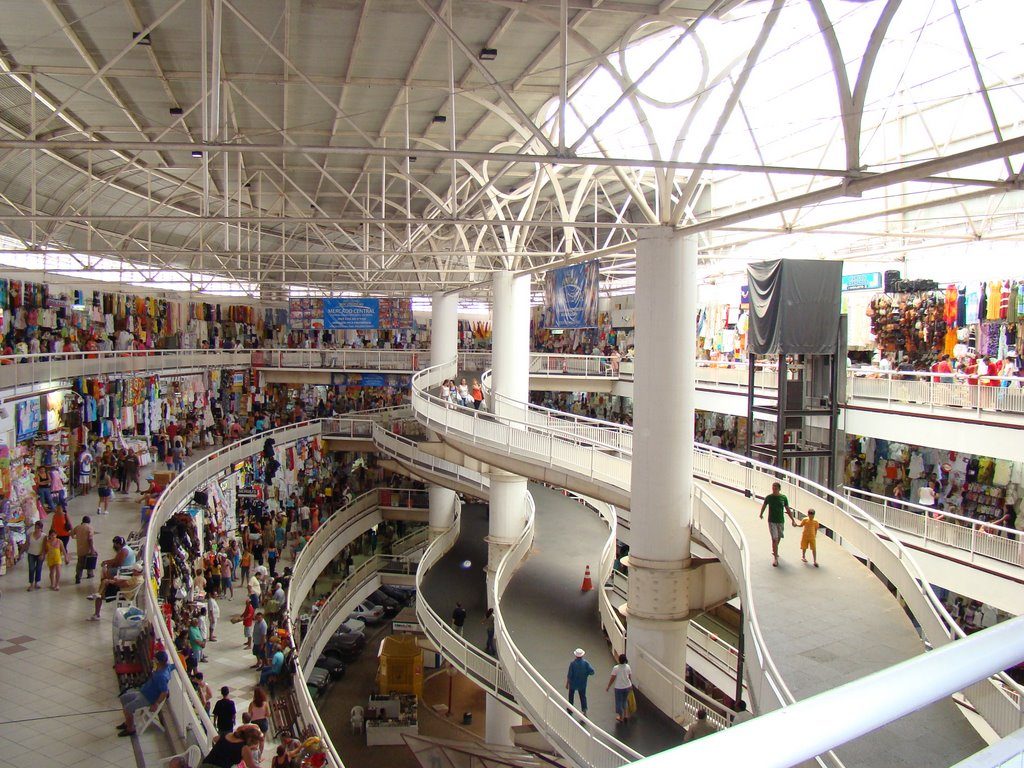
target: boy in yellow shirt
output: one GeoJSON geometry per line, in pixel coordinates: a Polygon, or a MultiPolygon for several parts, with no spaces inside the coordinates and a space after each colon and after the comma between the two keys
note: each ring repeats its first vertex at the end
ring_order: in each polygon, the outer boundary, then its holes
{"type": "Polygon", "coordinates": [[[814,567],[818,568],[816,549],[816,536],[817,532],[820,527],[820,523],[815,520],[815,511],[812,509],[808,509],[806,517],[798,523],[794,522],[794,527],[802,527],[803,529],[800,545],[802,561],[806,563],[806,551],[809,547],[812,553],[814,567]]]}

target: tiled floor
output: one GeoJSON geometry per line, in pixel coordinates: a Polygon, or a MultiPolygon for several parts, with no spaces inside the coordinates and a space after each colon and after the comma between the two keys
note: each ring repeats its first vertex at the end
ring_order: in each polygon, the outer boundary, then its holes
{"type": "MultiPolygon", "coordinates": [[[[93,603],[84,598],[95,589],[98,579],[74,585],[74,565],[65,566],[61,591],[49,591],[45,572],[43,590],[26,592],[27,572],[24,560],[0,579],[3,598],[0,602],[0,768],[38,768],[57,764],[63,768],[135,768],[138,764],[131,739],[117,737],[115,726],[123,718],[117,699],[117,679],[112,670],[112,638],[109,606],[104,607],[102,622],[87,622],[93,603]]],[[[208,662],[200,666],[217,699],[221,685],[229,685],[240,716],[249,703],[259,674],[248,668],[255,659],[244,649],[241,624],[232,625],[228,617],[241,611],[244,590],[237,592],[234,600],[221,599],[221,621],[216,630],[217,641],[207,647],[208,662]]],[[[110,556],[110,538],[138,528],[138,495],[115,496],[108,516],[95,515],[96,495],[72,499],[68,508],[75,525],[86,514],[91,515],[101,559],[110,556]]],[[[139,738],[138,745],[147,765],[153,766],[172,753],[168,738],[153,727],[139,738]]],[[[262,762],[268,766],[275,747],[270,744],[262,762]]]]}
{"type": "MultiPolygon", "coordinates": [[[[54,764],[67,768],[105,766],[133,768],[137,765],[132,739],[118,737],[114,726],[123,719],[117,699],[118,683],[112,668],[112,638],[109,607],[105,607],[103,622],[88,622],[93,603],[84,598],[95,588],[98,579],[74,585],[74,565],[64,567],[61,591],[55,593],[47,588],[48,578],[44,572],[43,589],[26,593],[27,567],[24,560],[0,579],[4,599],[0,603],[0,768],[34,768],[54,764]]],[[[96,493],[70,501],[69,510],[76,525],[86,513],[92,517],[101,558],[112,556],[110,541],[115,534],[126,534],[139,526],[137,495],[119,496],[112,501],[108,517],[95,515],[96,493]]],[[[153,727],[138,740],[142,751],[154,761],[171,753],[167,738],[153,727]]]]}

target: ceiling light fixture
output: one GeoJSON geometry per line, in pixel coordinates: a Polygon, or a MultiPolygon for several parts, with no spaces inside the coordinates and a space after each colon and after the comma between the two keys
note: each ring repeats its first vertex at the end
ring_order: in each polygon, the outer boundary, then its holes
{"type": "Polygon", "coordinates": [[[432,123],[439,124],[444,124],[447,120],[446,116],[442,115],[434,115],[432,118],[432,123]]]}
{"type": "Polygon", "coordinates": [[[152,46],[152,41],[149,33],[143,35],[138,32],[132,32],[132,39],[137,41],[137,45],[142,46],[152,46]]]}
{"type": "Polygon", "coordinates": [[[202,158],[204,153],[200,150],[192,150],[190,155],[194,158],[202,158]]]}
{"type": "Polygon", "coordinates": [[[173,116],[182,116],[184,111],[182,107],[176,106],[169,109],[169,114],[173,116]]]}
{"type": "Polygon", "coordinates": [[[479,59],[482,61],[491,61],[496,59],[499,51],[495,48],[481,48],[479,55],[479,59]]]}

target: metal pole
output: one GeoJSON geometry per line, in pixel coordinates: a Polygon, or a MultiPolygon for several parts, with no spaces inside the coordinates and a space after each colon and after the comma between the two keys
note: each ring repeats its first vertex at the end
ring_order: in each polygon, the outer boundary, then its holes
{"type": "MultiPolygon", "coordinates": [[[[736,685],[735,690],[734,703],[743,700],[743,677],[745,646],[745,637],[743,616],[745,607],[741,605],[740,610],[740,632],[738,633],[737,654],[736,685]]],[[[749,708],[750,702],[747,702],[749,708]]]]}

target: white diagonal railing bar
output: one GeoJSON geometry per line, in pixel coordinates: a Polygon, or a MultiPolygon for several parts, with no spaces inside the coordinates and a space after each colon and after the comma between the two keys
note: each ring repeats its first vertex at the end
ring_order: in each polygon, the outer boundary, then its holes
{"type": "Polygon", "coordinates": [[[326,568],[351,541],[367,528],[361,522],[379,513],[384,493],[398,493],[403,489],[377,488],[360,495],[347,505],[328,517],[310,538],[293,565],[293,576],[288,595],[290,610],[298,611],[305,603],[316,580],[326,568]]]}
{"type": "Polygon", "coordinates": [[[333,631],[348,617],[357,593],[380,573],[395,573],[411,575],[415,572],[417,564],[406,555],[386,555],[377,553],[372,555],[355,567],[351,573],[335,586],[313,618],[298,644],[299,666],[307,672],[311,669],[333,631]]]}
{"type": "MultiPolygon", "coordinates": [[[[632,449],[632,430],[627,426],[612,422],[565,412],[533,404],[526,410],[522,409],[522,404],[507,397],[493,393],[490,386],[491,370],[482,373],[481,382],[485,393],[491,403],[507,406],[506,410],[516,413],[529,425],[547,433],[556,434],[569,440],[582,442],[606,451],[618,451],[630,456],[632,449]]],[[[499,405],[493,405],[491,411],[499,411],[499,405]]]]}
{"type": "MultiPolygon", "coordinates": [[[[701,708],[707,709],[711,722],[718,728],[727,727],[733,712],[686,682],[682,676],[668,669],[637,647],[630,647],[630,653],[634,656],[640,655],[642,665],[645,658],[650,658],[644,690],[656,703],[664,703],[670,716],[686,725],[696,719],[696,712],[701,708]]],[[[626,629],[618,613],[612,605],[608,593],[604,587],[612,579],[617,543],[617,515],[614,505],[567,490],[567,495],[597,513],[609,528],[609,535],[602,550],[597,571],[598,582],[602,587],[598,594],[599,615],[615,656],[626,651],[626,629]]]]}
{"type": "Polygon", "coordinates": [[[417,596],[416,615],[421,628],[449,664],[471,679],[479,686],[516,711],[522,711],[515,698],[511,684],[498,659],[478,648],[456,632],[437,612],[425,597],[422,587],[423,577],[454,545],[460,533],[461,525],[461,506],[456,499],[457,511],[453,524],[434,540],[423,554],[416,577],[417,596]]]}
{"type": "MultiPolygon", "coordinates": [[[[155,574],[159,556],[158,543],[160,527],[174,514],[183,509],[191,502],[194,492],[229,470],[234,463],[260,453],[266,436],[272,436],[281,445],[317,436],[320,432],[320,423],[313,421],[283,427],[241,440],[210,453],[189,466],[170,482],[155,506],[146,530],[146,538],[142,553],[147,579],[141,592],[142,600],[148,619],[154,628],[157,639],[167,648],[174,648],[174,640],[164,620],[150,576],[155,574]]],[[[188,733],[205,752],[211,745],[217,731],[196,692],[183,675],[177,674],[171,677],[170,709],[180,728],[179,736],[187,740],[188,733]]]]}
{"type": "MultiPolygon", "coordinates": [[[[694,460],[694,475],[708,482],[761,497],[770,492],[772,482],[779,481],[796,509],[817,508],[820,522],[869,557],[882,574],[898,589],[930,645],[937,647],[963,635],[936,596],[908,550],[890,536],[880,523],[848,500],[819,485],[784,470],[714,448],[697,445],[694,460]]],[[[454,375],[455,360],[420,372],[413,377],[413,407],[418,417],[431,428],[485,448],[499,455],[504,454],[563,471],[568,479],[577,477],[629,491],[631,462],[613,444],[614,438],[593,441],[585,445],[556,433],[543,434],[541,429],[532,428],[526,419],[488,414],[449,404],[430,394],[430,387],[454,375]]],[[[964,694],[998,733],[1007,734],[1021,724],[1020,687],[1006,676],[974,686],[964,694]]],[[[519,402],[516,412],[526,414],[533,406],[519,402]]]]}
{"type": "Polygon", "coordinates": [[[976,562],[977,557],[986,557],[1018,567],[1024,566],[1024,549],[1016,539],[1020,534],[1017,530],[913,503],[893,499],[856,488],[844,487],[845,494],[887,528],[921,538],[925,543],[934,542],[968,553],[970,562],[976,562]]]}
{"type": "MultiPolygon", "coordinates": [[[[1024,656],[1024,617],[1017,617],[931,652],[923,653],[880,671],[810,697],[780,711],[771,712],[740,725],[644,759],[642,768],[677,768],[681,766],[723,765],[756,768],[785,768],[800,764],[833,745],[854,740],[972,685],[976,681],[1019,662],[1024,656]]],[[[1001,750],[985,750],[957,765],[972,768],[994,768],[1005,765],[1018,766],[1020,762],[1003,763],[1001,750]]],[[[1013,737],[1011,757],[1020,751],[1020,742],[1013,731],[1013,737]]]]}
{"type": "Polygon", "coordinates": [[[640,754],[601,729],[585,718],[580,710],[569,705],[562,695],[529,661],[512,640],[505,624],[501,609],[501,598],[516,569],[532,546],[535,529],[535,509],[532,496],[526,494],[527,519],[524,531],[499,562],[491,586],[491,603],[494,607],[495,635],[499,658],[509,677],[518,702],[531,721],[548,740],[575,763],[590,768],[616,768],[640,758],[640,754]]]}

